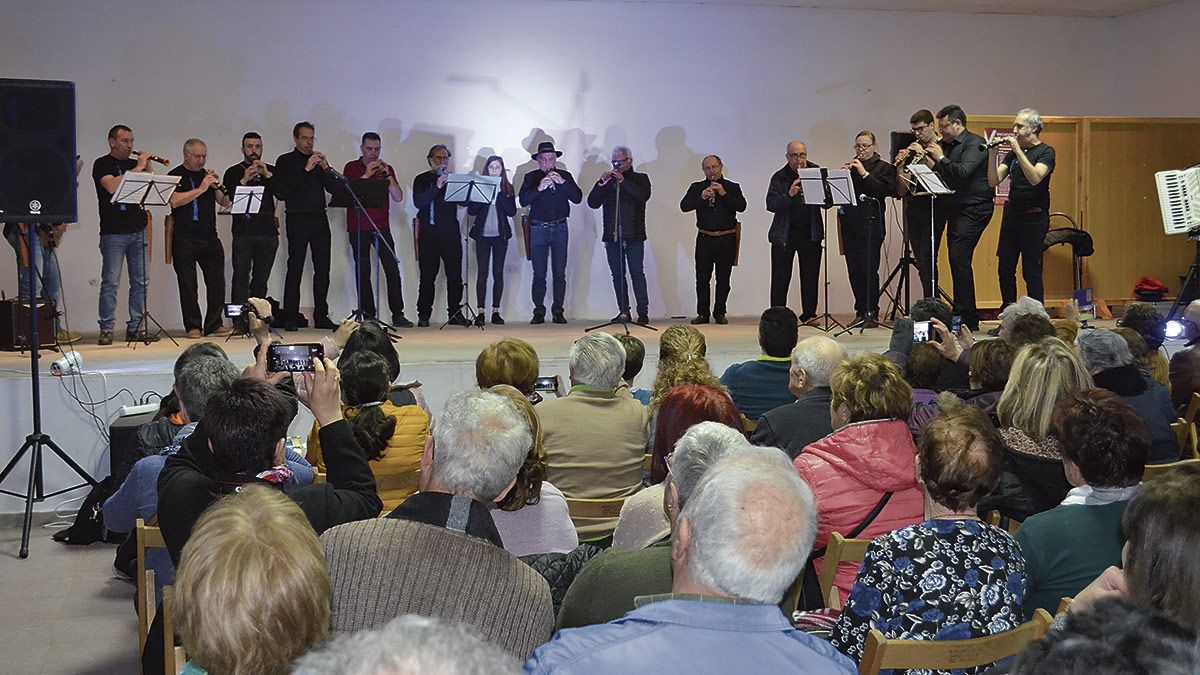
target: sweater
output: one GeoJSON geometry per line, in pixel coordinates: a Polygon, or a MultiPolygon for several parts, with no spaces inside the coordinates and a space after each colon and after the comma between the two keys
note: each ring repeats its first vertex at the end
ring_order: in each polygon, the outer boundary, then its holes
{"type": "Polygon", "coordinates": [[[594,558],[584,567],[566,593],[558,616],[557,629],[606,623],[622,616],[635,608],[634,597],[670,592],[673,581],[670,539],[665,539],[644,549],[633,551],[610,548],[594,558]]]}
{"type": "Polygon", "coordinates": [[[664,503],[665,483],[659,483],[645,488],[626,500],[622,506],[617,526],[613,538],[613,548],[632,551],[645,548],[669,535],[672,528],[663,508],[664,503]]]}
{"type": "Polygon", "coordinates": [[[539,501],[535,504],[526,504],[516,511],[493,510],[491,514],[506,550],[518,557],[546,553],[567,553],[580,545],[563,493],[549,481],[542,481],[539,501]]]}
{"type": "Polygon", "coordinates": [[[795,402],[796,398],[789,390],[790,357],[774,357],[763,355],[754,360],[730,365],[720,377],[720,382],[728,388],[730,396],[740,413],[751,419],[756,420],[771,410],[795,402]]]}

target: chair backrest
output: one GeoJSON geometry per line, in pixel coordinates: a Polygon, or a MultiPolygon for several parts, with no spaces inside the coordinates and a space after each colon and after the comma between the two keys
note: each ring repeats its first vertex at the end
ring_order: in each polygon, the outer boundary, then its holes
{"type": "Polygon", "coordinates": [[[1023,522],[1002,515],[999,511],[993,510],[986,515],[986,521],[993,526],[1000,527],[1007,531],[1012,535],[1016,535],[1023,522]]]}
{"type": "Polygon", "coordinates": [[[757,427],[757,419],[750,419],[745,415],[741,413],[740,417],[747,435],[755,431],[757,427]]]}
{"type": "Polygon", "coordinates": [[[154,571],[146,568],[146,550],[150,548],[166,548],[160,529],[156,526],[146,525],[143,519],[137,518],[135,526],[135,534],[137,546],[137,569],[135,582],[139,588],[137,608],[139,631],[139,653],[144,650],[149,628],[154,619],[157,605],[157,597],[154,571]]]}
{"type": "Polygon", "coordinates": [[[944,670],[965,669],[988,664],[1022,652],[1030,643],[1042,639],[1053,618],[1043,609],[1037,609],[1032,619],[1012,630],[997,634],[964,640],[907,640],[886,638],[879,630],[869,630],[859,670],[860,675],[874,675],[882,669],[940,669],[944,670]]]}
{"type": "Polygon", "coordinates": [[[1056,615],[1067,611],[1069,607],[1073,601],[1073,597],[1065,596],[1060,599],[1060,602],[1056,610],[1056,615]]]}
{"type": "Polygon", "coordinates": [[[1200,459],[1189,459],[1176,462],[1163,464],[1146,464],[1142,480],[1150,480],[1160,475],[1165,472],[1177,467],[1185,465],[1190,465],[1200,463],[1200,459]]]}
{"type": "Polygon", "coordinates": [[[1192,459],[1197,457],[1197,433],[1195,423],[1180,418],[1175,422],[1170,425],[1176,436],[1179,449],[1179,455],[1180,459],[1192,459]]]}
{"type": "Polygon", "coordinates": [[[1189,402],[1182,419],[1185,421],[1195,423],[1197,420],[1197,415],[1200,414],[1200,392],[1194,392],[1189,402]]]}
{"type": "Polygon", "coordinates": [[[377,475],[376,480],[378,492],[403,490],[408,491],[415,491],[419,489],[420,475],[420,470],[402,473],[377,475]]]}
{"type": "Polygon", "coordinates": [[[572,518],[584,518],[605,519],[618,518],[626,497],[594,499],[586,499],[566,498],[569,513],[572,518]]]}
{"type": "Polygon", "coordinates": [[[652,464],[653,454],[649,453],[646,453],[643,458],[642,469],[643,472],[648,473],[651,471],[652,464]]]}
{"type": "Polygon", "coordinates": [[[838,610],[842,609],[842,603],[838,589],[834,583],[836,578],[839,565],[845,561],[861,561],[872,539],[846,539],[840,533],[834,532],[830,536],[826,546],[826,553],[823,559],[823,563],[818,575],[818,581],[826,607],[838,610]]]}

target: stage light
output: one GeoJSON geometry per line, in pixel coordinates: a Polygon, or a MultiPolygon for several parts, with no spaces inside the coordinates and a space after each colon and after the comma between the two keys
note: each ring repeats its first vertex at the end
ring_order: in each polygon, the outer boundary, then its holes
{"type": "Polygon", "coordinates": [[[50,370],[53,375],[59,377],[78,374],[82,371],[82,356],[78,351],[72,350],[67,352],[60,358],[51,363],[50,370]]]}
{"type": "Polygon", "coordinates": [[[1178,320],[1170,320],[1165,323],[1164,330],[1164,337],[1168,339],[1176,339],[1182,337],[1184,333],[1184,325],[1182,321],[1178,320]]]}

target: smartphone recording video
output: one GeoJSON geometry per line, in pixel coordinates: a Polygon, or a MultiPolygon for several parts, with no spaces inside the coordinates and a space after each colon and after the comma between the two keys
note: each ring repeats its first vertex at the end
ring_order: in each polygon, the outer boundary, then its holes
{"type": "Polygon", "coordinates": [[[323,346],[318,343],[311,343],[289,344],[274,343],[269,346],[267,361],[267,368],[269,372],[311,372],[316,370],[312,360],[314,358],[323,358],[323,346]]]}
{"type": "Polygon", "coordinates": [[[915,343],[926,342],[930,340],[931,332],[931,321],[918,321],[913,323],[913,342],[915,343]]]}

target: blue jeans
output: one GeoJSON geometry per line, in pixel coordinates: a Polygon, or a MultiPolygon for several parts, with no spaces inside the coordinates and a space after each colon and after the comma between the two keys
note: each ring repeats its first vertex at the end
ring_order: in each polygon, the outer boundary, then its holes
{"type": "Polygon", "coordinates": [[[644,256],[644,241],[605,242],[608,265],[611,272],[614,290],[620,312],[629,315],[630,309],[627,284],[621,265],[622,250],[623,249],[626,266],[636,299],[638,316],[646,316],[648,309],[647,289],[643,266],[644,256]]]}
{"type": "MultiPolygon", "coordinates": [[[[41,274],[34,274],[35,296],[55,301],[57,309],[61,310],[59,265],[55,249],[45,250],[40,236],[35,234],[28,261],[30,265],[26,266],[21,264],[22,241],[29,242],[15,224],[10,228],[6,228],[5,237],[13,248],[16,255],[18,274],[18,300],[29,301],[29,277],[30,269],[41,269],[41,274]]],[[[58,321],[56,317],[56,330],[58,330],[58,321]]]]}
{"type": "Polygon", "coordinates": [[[550,258],[553,277],[553,303],[551,308],[552,314],[563,314],[566,285],[565,274],[568,243],[568,231],[566,223],[550,226],[537,223],[531,223],[531,248],[533,268],[532,295],[535,316],[544,316],[546,312],[544,304],[546,285],[547,259],[550,258]]]}
{"type": "Polygon", "coordinates": [[[99,302],[99,327],[102,332],[112,332],[115,324],[116,298],[120,280],[122,260],[127,264],[130,284],[128,299],[129,319],[126,325],[127,333],[135,332],[144,313],[146,286],[147,281],[144,256],[145,230],[134,233],[101,235],[100,246],[102,257],[102,275],[99,302]]]}

